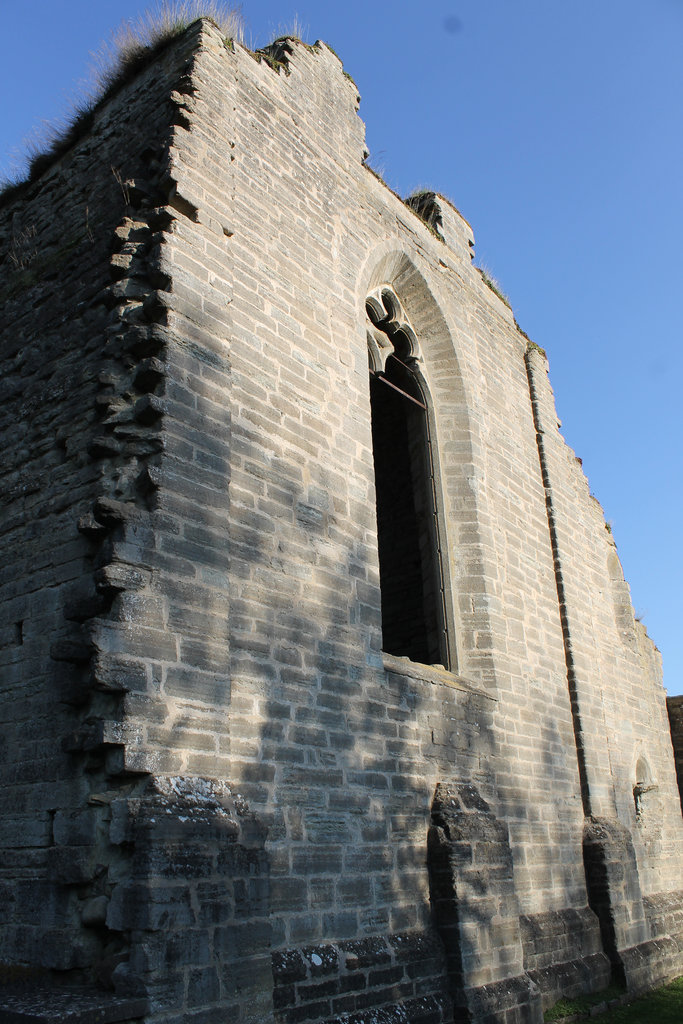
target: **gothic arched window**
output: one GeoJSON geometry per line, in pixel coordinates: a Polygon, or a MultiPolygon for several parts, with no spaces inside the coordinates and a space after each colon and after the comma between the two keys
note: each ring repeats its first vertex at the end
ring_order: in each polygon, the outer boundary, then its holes
{"type": "Polygon", "coordinates": [[[369,364],[373,451],[376,491],[383,644],[384,652],[426,664],[449,664],[438,519],[426,390],[416,370],[419,355],[416,337],[393,290],[385,285],[367,298],[369,364]]]}

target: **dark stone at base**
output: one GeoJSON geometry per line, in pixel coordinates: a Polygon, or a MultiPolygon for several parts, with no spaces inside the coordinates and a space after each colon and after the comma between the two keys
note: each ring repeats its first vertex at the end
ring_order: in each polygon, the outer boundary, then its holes
{"type": "Polygon", "coordinates": [[[647,941],[626,950],[621,950],[620,954],[629,993],[633,995],[637,995],[669,982],[680,975],[683,962],[683,952],[678,942],[670,936],[665,936],[647,941]]]}
{"type": "Polygon", "coordinates": [[[464,990],[467,1007],[456,1007],[456,1021],[460,1010],[465,1018],[485,1024],[517,1024],[523,1020],[527,1024],[543,1024],[543,1014],[539,988],[528,975],[521,975],[483,986],[464,990]]]}
{"type": "Polygon", "coordinates": [[[611,967],[608,957],[603,953],[597,953],[586,957],[526,972],[540,990],[543,1010],[553,1006],[560,998],[574,998],[603,990],[609,986],[611,979],[611,967]]]}
{"type": "Polygon", "coordinates": [[[109,993],[100,993],[85,989],[58,989],[36,986],[0,987],[0,1024],[120,1024],[141,1018],[148,1011],[147,1000],[139,998],[121,998],[109,993]]]}
{"type": "Polygon", "coordinates": [[[449,1018],[450,1003],[445,998],[436,996],[427,996],[420,998],[411,999],[404,1002],[373,1009],[369,1012],[365,1010],[350,1014],[342,1014],[324,1022],[324,1024],[366,1024],[370,1021],[374,1024],[440,1024],[449,1018]]]}
{"type": "Polygon", "coordinates": [[[302,1024],[307,1021],[350,1024],[443,1024],[453,1020],[452,1006],[446,990],[443,952],[436,936],[428,932],[414,932],[365,937],[361,939],[280,951],[272,953],[275,1019],[280,1024],[302,1024]]]}

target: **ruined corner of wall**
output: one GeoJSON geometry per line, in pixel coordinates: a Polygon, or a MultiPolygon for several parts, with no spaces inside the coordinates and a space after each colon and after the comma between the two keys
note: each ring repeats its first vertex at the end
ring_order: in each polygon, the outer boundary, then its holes
{"type": "Polygon", "coordinates": [[[411,209],[425,222],[432,232],[446,244],[456,256],[469,262],[473,261],[475,256],[473,229],[458,210],[446,197],[433,191],[421,190],[407,197],[404,203],[411,209]]]}

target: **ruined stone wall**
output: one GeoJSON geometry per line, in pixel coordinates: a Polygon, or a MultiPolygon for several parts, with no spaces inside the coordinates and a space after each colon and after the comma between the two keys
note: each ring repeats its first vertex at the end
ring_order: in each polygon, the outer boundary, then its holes
{"type": "MultiPolygon", "coordinates": [[[[679,889],[680,810],[675,807],[656,652],[633,617],[611,536],[559,431],[544,361],[473,266],[470,227],[447,201],[435,198],[431,228],[367,169],[356,88],[329,47],[287,41],[260,55],[226,44],[210,22],[196,25],[101,113],[92,133],[11,208],[8,246],[49,200],[87,188],[87,229],[76,245],[71,289],[64,270],[26,306],[16,381],[24,388],[31,345],[45,353],[34,371],[52,382],[30,424],[41,467],[34,499],[17,495],[10,527],[31,537],[7,583],[6,678],[26,723],[45,707],[48,758],[7,818],[14,828],[42,823],[26,879],[46,878],[62,932],[77,936],[78,964],[21,945],[39,919],[36,908],[14,909],[5,961],[69,970],[148,1000],[148,1020],[170,1022],[225,1012],[235,1021],[360,1019],[369,1008],[424,1024],[451,1019],[454,1006],[480,1019],[535,1021],[558,996],[603,988],[613,969],[633,987],[676,971],[674,939],[658,976],[649,942],[678,928],[679,889]],[[448,667],[418,665],[383,653],[369,389],[366,299],[389,288],[414,336],[432,443],[450,658],[448,667]],[[54,875],[52,859],[79,867],[74,879],[54,875]],[[43,317],[55,317],[51,347],[44,342],[43,317]],[[26,660],[29,627],[39,639],[26,660]],[[39,680],[29,704],[27,678],[39,680]]],[[[10,735],[10,774],[33,753],[19,726],[10,735]]],[[[83,212],[78,208],[41,229],[67,239],[83,212]]]]}
{"type": "Polygon", "coordinates": [[[97,972],[105,983],[122,955],[120,936],[103,928],[117,860],[108,841],[107,809],[123,758],[124,718],[147,694],[135,695],[136,683],[114,659],[102,663],[94,624],[112,618],[127,624],[126,655],[146,643],[143,603],[135,597],[149,572],[140,553],[141,525],[149,510],[147,473],[162,447],[157,428],[158,341],[145,301],[161,282],[153,261],[160,226],[174,215],[160,210],[170,197],[165,159],[176,108],[170,93],[182,85],[194,43],[190,38],[161,57],[97,113],[86,136],[34,184],[7,197],[1,212],[3,331],[2,335],[3,505],[0,675],[3,695],[2,878],[3,930],[0,955],[12,978],[27,969],[97,972]]]}
{"type": "Polygon", "coordinates": [[[674,755],[675,766],[679,790],[683,801],[683,697],[667,697],[667,710],[669,719],[671,738],[674,755]]]}
{"type": "Polygon", "coordinates": [[[543,433],[549,497],[557,540],[564,619],[569,636],[572,682],[576,705],[576,721],[584,765],[587,808],[590,814],[616,819],[634,831],[642,882],[646,892],[677,883],[676,856],[672,853],[680,841],[680,821],[672,811],[675,788],[666,724],[659,655],[635,617],[613,540],[596,499],[590,495],[580,465],[559,434],[547,378],[540,374],[542,359],[536,351],[531,353],[531,373],[538,392],[539,425],[543,433]],[[637,813],[634,792],[644,762],[652,789],[643,798],[641,811],[637,813]]]}
{"type": "MultiPolygon", "coordinates": [[[[576,799],[578,783],[571,724],[548,531],[524,362],[525,341],[514,328],[511,316],[471,267],[467,227],[452,210],[454,248],[450,250],[361,165],[362,137],[355,138],[355,161],[339,148],[330,160],[319,127],[332,94],[347,100],[332,120],[338,131],[357,127],[351,84],[332,93],[329,78],[340,74],[331,54],[296,48],[289,78],[241,59],[239,111],[247,111],[235,152],[234,312],[241,320],[233,344],[233,449],[245,455],[233,459],[231,536],[235,555],[244,526],[248,530],[234,590],[231,731],[234,771],[263,773],[251,800],[276,800],[282,822],[272,835],[273,867],[286,877],[289,896],[279,941],[292,947],[306,935],[429,926],[424,834],[432,796],[438,783],[473,776],[460,751],[444,749],[432,763],[431,686],[410,681],[414,694],[405,723],[385,721],[396,692],[382,674],[364,304],[377,285],[392,284],[421,343],[441,476],[454,644],[459,674],[501,701],[495,735],[481,731],[476,756],[494,775],[499,814],[510,823],[518,897],[531,913],[586,904],[581,853],[583,813],[576,799]],[[323,864],[344,876],[343,888],[328,879],[321,899],[315,879],[323,864]],[[273,727],[266,718],[273,695],[282,693],[273,727]],[[255,76],[267,98],[249,104],[255,76]],[[258,744],[254,722],[267,728],[268,744],[258,744]],[[352,808],[377,820],[360,848],[368,824],[352,808]],[[258,260],[253,260],[253,241],[262,239],[258,260]],[[534,593],[534,604],[520,600],[520,593],[534,593]],[[365,893],[360,914],[354,890],[365,893]],[[293,860],[299,842],[307,856],[293,860]],[[295,182],[279,171],[292,166],[295,182]]],[[[510,958],[524,966],[519,936],[501,944],[504,972],[493,956],[473,970],[472,983],[485,984],[508,975],[510,958]]],[[[584,956],[580,940],[567,960],[584,956]]],[[[463,941],[477,957],[475,935],[463,941]]]]}

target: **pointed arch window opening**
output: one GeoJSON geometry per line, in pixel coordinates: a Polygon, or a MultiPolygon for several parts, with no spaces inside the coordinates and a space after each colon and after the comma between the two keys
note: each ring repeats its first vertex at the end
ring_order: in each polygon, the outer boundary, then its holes
{"type": "Polygon", "coordinates": [[[386,653],[407,657],[416,662],[452,667],[447,621],[438,498],[427,396],[418,374],[420,355],[417,339],[393,290],[385,286],[369,296],[367,302],[371,408],[376,495],[382,614],[383,649],[386,653]]]}

